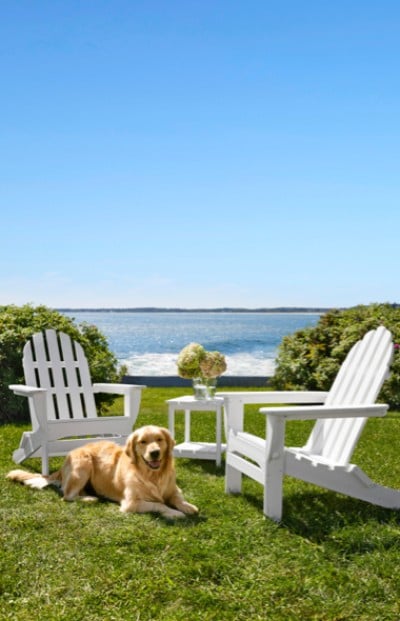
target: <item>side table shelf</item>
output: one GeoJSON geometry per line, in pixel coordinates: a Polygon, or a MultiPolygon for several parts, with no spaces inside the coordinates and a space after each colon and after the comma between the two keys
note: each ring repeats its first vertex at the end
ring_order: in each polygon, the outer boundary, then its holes
{"type": "Polygon", "coordinates": [[[173,437],[175,436],[175,412],[180,410],[184,411],[185,418],[184,441],[174,447],[174,455],[177,457],[184,457],[196,459],[215,460],[217,466],[221,466],[221,455],[226,449],[226,445],[221,442],[222,430],[222,409],[224,400],[220,397],[204,400],[199,400],[192,396],[185,396],[167,400],[168,406],[168,420],[169,430],[173,437]],[[215,411],[216,415],[216,442],[214,443],[191,440],[191,411],[215,411]]]}

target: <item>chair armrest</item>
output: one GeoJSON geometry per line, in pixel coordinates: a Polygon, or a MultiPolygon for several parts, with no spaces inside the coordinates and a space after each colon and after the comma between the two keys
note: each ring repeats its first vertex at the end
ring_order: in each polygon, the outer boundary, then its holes
{"type": "Polygon", "coordinates": [[[32,430],[35,431],[40,427],[44,433],[46,433],[47,427],[47,389],[26,385],[9,385],[9,389],[13,391],[15,395],[27,397],[29,400],[29,407],[32,426],[32,430]]]}
{"type": "Polygon", "coordinates": [[[98,393],[119,394],[125,396],[142,389],[147,387],[144,385],[127,384],[113,383],[94,383],[92,387],[94,393],[98,393]]]}
{"type": "Polygon", "coordinates": [[[139,410],[141,398],[141,390],[147,387],[143,385],[112,383],[96,383],[92,386],[94,394],[100,392],[112,394],[119,394],[124,396],[124,416],[130,419],[133,427],[136,420],[139,410]]]}
{"type": "Polygon", "coordinates": [[[259,405],[271,403],[277,404],[294,403],[314,403],[323,403],[329,393],[320,391],[251,391],[243,392],[219,392],[215,395],[224,399],[224,409],[226,417],[226,429],[234,428],[237,431],[242,431],[244,426],[244,406],[251,404],[259,404],[259,405]]]}
{"type": "Polygon", "coordinates": [[[259,411],[263,414],[287,420],[308,420],[334,418],[353,418],[376,417],[384,417],[389,407],[387,404],[359,405],[347,405],[343,405],[330,407],[322,405],[317,405],[309,407],[280,407],[276,408],[272,407],[262,408],[259,411]]]}
{"type": "Polygon", "coordinates": [[[329,392],[319,391],[275,391],[221,392],[217,391],[216,396],[221,397],[230,403],[239,404],[252,404],[275,403],[324,403],[329,392]]]}
{"type": "Polygon", "coordinates": [[[9,389],[13,391],[16,395],[28,397],[32,397],[36,395],[42,394],[47,392],[47,389],[26,385],[9,385],[9,389]]]}

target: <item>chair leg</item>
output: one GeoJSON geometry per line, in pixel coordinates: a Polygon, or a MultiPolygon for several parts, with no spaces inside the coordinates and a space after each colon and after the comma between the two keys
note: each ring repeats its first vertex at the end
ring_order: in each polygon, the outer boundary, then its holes
{"type": "Polygon", "coordinates": [[[267,441],[266,456],[264,478],[264,514],[268,517],[278,522],[281,520],[282,514],[283,488],[284,460],[285,420],[277,417],[269,416],[267,419],[267,441]]]}
{"type": "Polygon", "coordinates": [[[42,470],[42,474],[46,476],[49,475],[49,459],[47,443],[42,446],[41,452],[42,470]]]}
{"type": "Polygon", "coordinates": [[[226,463],[225,484],[225,492],[228,493],[233,493],[233,494],[241,492],[242,482],[242,473],[235,468],[226,463]]]}
{"type": "Polygon", "coordinates": [[[281,485],[275,486],[274,485],[275,489],[271,488],[274,486],[269,487],[265,486],[264,490],[263,511],[264,515],[269,518],[276,522],[280,522],[282,517],[282,480],[281,485]]]}

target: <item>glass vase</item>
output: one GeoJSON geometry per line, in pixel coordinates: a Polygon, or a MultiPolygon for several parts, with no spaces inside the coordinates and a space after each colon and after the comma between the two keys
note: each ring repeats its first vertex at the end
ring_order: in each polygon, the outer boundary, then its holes
{"type": "Polygon", "coordinates": [[[206,380],[205,379],[205,383],[207,388],[207,398],[212,400],[215,396],[217,385],[217,378],[210,378],[206,380]]]}
{"type": "Polygon", "coordinates": [[[195,398],[200,400],[213,399],[215,395],[217,383],[217,378],[211,378],[207,379],[199,377],[201,378],[194,378],[192,381],[193,389],[195,398]]]}
{"type": "Polygon", "coordinates": [[[195,399],[204,400],[208,398],[208,393],[207,386],[204,379],[202,378],[193,378],[192,382],[194,394],[195,399]]]}

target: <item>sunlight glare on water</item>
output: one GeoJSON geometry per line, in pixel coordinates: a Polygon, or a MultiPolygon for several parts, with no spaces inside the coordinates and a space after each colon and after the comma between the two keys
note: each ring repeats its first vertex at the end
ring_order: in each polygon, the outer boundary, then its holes
{"type": "Polygon", "coordinates": [[[129,375],[146,376],[161,376],[176,375],[176,360],[181,349],[190,342],[199,342],[208,350],[218,350],[226,356],[228,368],[225,375],[250,376],[269,376],[273,374],[274,362],[279,344],[284,336],[306,327],[315,325],[320,317],[317,313],[187,312],[69,311],[64,313],[79,323],[85,322],[96,325],[106,337],[110,348],[120,364],[126,364],[129,375]]]}

